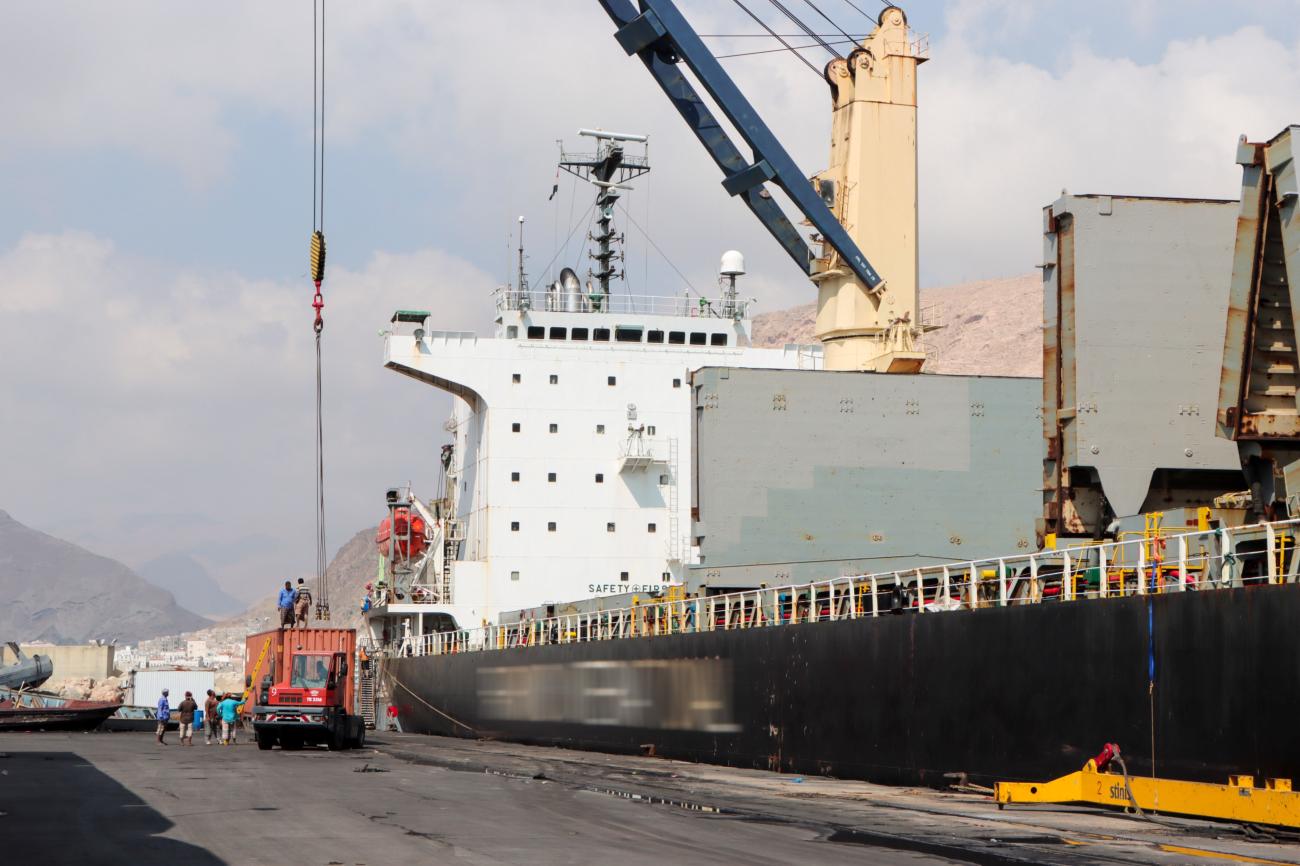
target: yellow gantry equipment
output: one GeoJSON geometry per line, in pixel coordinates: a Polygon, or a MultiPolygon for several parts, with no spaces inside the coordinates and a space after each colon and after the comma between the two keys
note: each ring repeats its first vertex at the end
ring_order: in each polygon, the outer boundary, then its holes
{"type": "Polygon", "coordinates": [[[1097,758],[1089,760],[1081,770],[1044,783],[998,782],[995,786],[995,798],[999,808],[1012,804],[1043,803],[1083,803],[1113,807],[1126,807],[1165,813],[1285,827],[1300,827],[1300,793],[1293,792],[1290,779],[1265,779],[1263,787],[1256,787],[1254,777],[1246,775],[1230,776],[1227,785],[1133,776],[1106,771],[1111,761],[1119,756],[1119,747],[1110,743],[1097,758]]]}

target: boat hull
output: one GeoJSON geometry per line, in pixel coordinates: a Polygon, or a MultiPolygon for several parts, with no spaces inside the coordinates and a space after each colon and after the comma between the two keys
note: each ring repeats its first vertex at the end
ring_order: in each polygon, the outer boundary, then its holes
{"type": "Polygon", "coordinates": [[[1300,584],[918,614],[911,613],[833,622],[543,646],[386,660],[385,675],[403,730],[435,734],[477,736],[612,752],[647,752],[677,759],[898,784],[945,785],[947,774],[965,773],[974,781],[1051,778],[1081,766],[1107,742],[1120,742],[1132,773],[1150,774],[1154,723],[1155,767],[1162,777],[1221,782],[1230,774],[1300,778],[1300,740],[1286,736],[1300,684],[1300,655],[1294,649],[1295,622],[1300,622],[1300,584]]]}
{"type": "Polygon", "coordinates": [[[0,732],[7,731],[89,731],[100,727],[117,708],[117,704],[105,704],[101,706],[75,707],[50,707],[46,708],[30,707],[8,708],[0,707],[0,732]]]}

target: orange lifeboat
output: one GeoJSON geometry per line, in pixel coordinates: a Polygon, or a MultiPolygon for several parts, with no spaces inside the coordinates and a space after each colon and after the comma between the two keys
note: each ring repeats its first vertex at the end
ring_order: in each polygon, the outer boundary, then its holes
{"type": "Polygon", "coordinates": [[[403,558],[409,558],[417,556],[424,551],[427,544],[425,535],[427,522],[418,514],[412,514],[410,508],[400,507],[394,510],[391,517],[386,517],[380,522],[376,536],[376,542],[382,556],[388,556],[390,549],[390,539],[395,539],[396,548],[403,558]]]}

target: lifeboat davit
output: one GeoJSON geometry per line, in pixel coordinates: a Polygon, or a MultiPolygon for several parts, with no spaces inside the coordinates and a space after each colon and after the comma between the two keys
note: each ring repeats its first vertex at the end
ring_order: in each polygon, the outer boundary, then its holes
{"type": "Polygon", "coordinates": [[[426,521],[418,514],[412,514],[410,508],[400,507],[394,510],[391,517],[386,517],[380,522],[376,536],[376,542],[382,556],[388,557],[390,550],[390,540],[395,536],[396,548],[403,558],[412,558],[423,552],[427,545],[426,534],[426,521]]]}

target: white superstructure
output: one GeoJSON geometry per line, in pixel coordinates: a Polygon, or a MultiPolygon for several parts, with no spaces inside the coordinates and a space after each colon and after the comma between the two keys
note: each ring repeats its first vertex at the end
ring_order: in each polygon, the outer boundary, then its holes
{"type": "Polygon", "coordinates": [[[691,373],[701,367],[820,368],[821,347],[798,346],[770,349],[752,347],[747,305],[730,293],[721,300],[675,297],[596,296],[503,289],[497,292],[496,334],[491,338],[430,328],[425,313],[397,314],[385,345],[385,366],[454,395],[454,408],[446,427],[453,441],[447,467],[446,515],[427,507],[433,522],[431,552],[414,592],[385,606],[389,614],[417,614],[409,629],[417,635],[447,624],[444,617],[424,621],[434,612],[449,613],[463,629],[496,622],[500,611],[608,594],[658,591],[681,580],[691,559],[691,373]]]}

